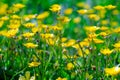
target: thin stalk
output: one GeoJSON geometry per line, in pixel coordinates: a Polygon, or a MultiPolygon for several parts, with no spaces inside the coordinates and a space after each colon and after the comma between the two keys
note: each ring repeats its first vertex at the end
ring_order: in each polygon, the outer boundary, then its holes
{"type": "Polygon", "coordinates": [[[9,80],[14,80],[14,77],[23,72],[27,67],[25,67],[25,68],[13,75],[11,79],[9,80]]]}

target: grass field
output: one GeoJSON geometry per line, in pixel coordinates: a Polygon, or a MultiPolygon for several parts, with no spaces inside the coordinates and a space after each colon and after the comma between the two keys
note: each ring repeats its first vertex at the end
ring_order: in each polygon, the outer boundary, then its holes
{"type": "Polygon", "coordinates": [[[0,3],[0,80],[120,80],[120,22],[120,0],[103,0],[105,1],[99,0],[1,0],[0,3]]]}

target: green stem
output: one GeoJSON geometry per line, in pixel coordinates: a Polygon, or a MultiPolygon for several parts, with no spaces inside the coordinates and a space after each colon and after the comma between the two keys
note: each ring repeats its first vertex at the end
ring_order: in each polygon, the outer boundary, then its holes
{"type": "Polygon", "coordinates": [[[13,75],[11,79],[9,80],[14,80],[14,77],[23,72],[27,67],[25,67],[25,68],[13,75]]]}
{"type": "Polygon", "coordinates": [[[50,56],[45,67],[45,72],[52,58],[53,53],[50,53],[50,56]]]}
{"type": "Polygon", "coordinates": [[[44,80],[45,76],[45,62],[46,64],[45,60],[46,52],[45,53],[46,49],[46,41],[44,44],[44,49],[42,59],[42,80],[44,80]]]}
{"type": "Polygon", "coordinates": [[[80,48],[82,52],[83,58],[84,61],[82,62],[84,63],[83,66],[84,70],[83,69],[83,74],[82,74],[84,78],[85,76],[85,74],[86,72],[84,72],[85,70],[86,71],[86,60],[84,53],[85,55],[85,53],[82,48],[80,44],[78,42],[79,48],[80,48]]]}
{"type": "Polygon", "coordinates": [[[3,71],[4,76],[4,80],[6,80],[6,78],[5,71],[3,71]]]}

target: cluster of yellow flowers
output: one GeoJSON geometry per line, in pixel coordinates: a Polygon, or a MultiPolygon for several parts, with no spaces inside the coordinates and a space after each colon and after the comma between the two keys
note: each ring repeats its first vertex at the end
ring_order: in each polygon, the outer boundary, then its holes
{"type": "Polygon", "coordinates": [[[67,80],[67,78],[63,78],[59,77],[55,80],[67,80]]]}
{"type": "MultiPolygon", "coordinates": [[[[90,9],[90,6],[84,3],[77,3],[78,9],[79,10],[74,11],[73,8],[69,8],[64,10],[64,15],[59,14],[62,8],[62,6],[58,4],[54,4],[48,9],[54,13],[57,13],[57,18],[54,20],[57,20],[54,25],[45,24],[44,21],[49,15],[50,17],[50,12],[48,11],[43,12],[37,15],[35,14],[30,14],[22,16],[18,14],[19,15],[15,14],[21,10],[21,9],[25,7],[25,5],[21,4],[15,4],[7,10],[8,6],[7,4],[3,4],[1,8],[0,6],[1,12],[0,10],[0,15],[2,15],[0,18],[0,28],[1,28],[0,32],[0,36],[2,36],[8,39],[12,39],[19,38],[18,41],[19,42],[23,41],[21,46],[26,46],[23,48],[30,50],[35,50],[35,52],[34,59],[33,61],[28,61],[28,67],[37,67],[41,65],[42,64],[39,59],[35,59],[37,57],[41,59],[41,58],[38,53],[42,53],[50,55],[50,60],[52,52],[46,51],[39,52],[41,47],[41,50],[42,48],[47,46],[47,48],[53,49],[57,47],[58,48],[62,50],[61,53],[63,55],[58,54],[54,51],[53,50],[54,55],[59,55],[61,56],[55,56],[55,58],[59,58],[59,57],[66,60],[67,63],[67,59],[71,58],[69,59],[77,60],[77,58],[88,58],[89,55],[97,55],[98,57],[98,53],[94,54],[97,50],[101,55],[109,56],[113,53],[119,54],[117,53],[120,49],[120,45],[119,38],[117,41],[110,44],[109,39],[107,42],[107,38],[108,39],[115,34],[119,34],[120,30],[120,29],[117,24],[117,22],[112,23],[111,21],[106,19],[106,14],[108,10],[111,10],[111,14],[113,15],[117,15],[120,13],[119,12],[116,8],[118,7],[113,5],[102,6],[98,5],[90,9]],[[63,26],[71,21],[73,21],[74,24],[78,24],[84,20],[84,18],[87,19],[86,24],[90,22],[90,24],[88,25],[84,25],[82,26],[81,31],[84,30],[86,35],[84,39],[83,39],[79,37],[80,41],[75,39],[64,37],[62,35],[67,27],[63,26]],[[72,19],[69,17],[73,12],[77,12],[79,16],[75,17],[72,19]],[[75,52],[71,56],[69,49],[75,49],[75,52]],[[104,46],[99,48],[96,47],[100,45],[104,46]],[[31,20],[35,20],[35,22],[33,21],[31,20]],[[110,25],[110,27],[107,26],[110,25]],[[8,23],[7,25],[5,24],[8,23]]],[[[120,73],[120,64],[116,66],[111,68],[105,68],[104,70],[106,74],[114,76],[120,73]]],[[[75,62],[77,61],[68,61],[68,62],[70,62],[65,64],[66,70],[71,71],[75,69],[77,64],[75,62]]],[[[26,80],[30,79],[30,72],[26,72],[24,77],[23,75],[22,77],[21,75],[20,80],[26,80]],[[27,76],[26,75],[29,75],[29,77],[27,76]],[[27,79],[24,78],[26,77],[27,79]]],[[[67,80],[67,78],[63,78],[59,77],[55,80],[67,80]]],[[[77,30],[81,29],[77,28],[76,31],[78,34],[77,30]]],[[[46,69],[48,66],[44,68],[46,69]]],[[[33,58],[29,59],[32,60],[32,59],[33,58]]],[[[35,78],[34,75],[33,78],[35,78]]]]}

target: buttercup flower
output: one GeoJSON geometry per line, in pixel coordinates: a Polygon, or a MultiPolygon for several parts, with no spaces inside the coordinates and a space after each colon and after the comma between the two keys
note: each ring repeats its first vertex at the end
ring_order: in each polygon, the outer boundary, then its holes
{"type": "Polygon", "coordinates": [[[6,33],[6,31],[1,35],[5,36],[9,38],[13,37],[17,34],[18,30],[19,29],[12,29],[8,30],[6,33]]]}
{"type": "Polygon", "coordinates": [[[79,23],[81,20],[81,18],[79,17],[77,17],[73,19],[74,24],[75,23],[79,23]]]}
{"type": "Polygon", "coordinates": [[[2,14],[6,14],[8,6],[7,4],[3,4],[1,5],[0,3],[0,16],[2,14]]]}
{"type": "Polygon", "coordinates": [[[109,5],[104,7],[107,8],[109,10],[115,9],[116,7],[117,6],[109,5]]]}
{"type": "Polygon", "coordinates": [[[71,8],[69,8],[65,10],[64,13],[64,14],[69,15],[72,13],[73,9],[71,8]]]}
{"type": "Polygon", "coordinates": [[[30,68],[31,67],[36,67],[40,65],[40,62],[32,62],[28,64],[30,68]]]}
{"type": "Polygon", "coordinates": [[[120,42],[116,43],[113,45],[115,48],[120,48],[120,42]]]}
{"type": "Polygon", "coordinates": [[[54,38],[54,34],[51,34],[48,33],[44,34],[40,34],[41,37],[45,39],[52,38],[54,38]]]}
{"type": "Polygon", "coordinates": [[[93,37],[93,42],[97,44],[104,43],[104,41],[100,39],[94,38],[93,37]]]}
{"type": "Polygon", "coordinates": [[[115,76],[116,75],[120,74],[120,64],[116,66],[111,68],[105,68],[104,70],[107,75],[115,76]]]}
{"type": "Polygon", "coordinates": [[[97,15],[95,14],[91,14],[87,16],[89,17],[87,18],[97,21],[101,18],[97,15]]]}
{"type": "Polygon", "coordinates": [[[106,49],[101,49],[100,52],[105,55],[109,55],[114,51],[109,49],[110,48],[104,48],[106,49]]]}
{"type": "Polygon", "coordinates": [[[26,43],[22,45],[26,46],[28,48],[34,48],[38,46],[37,44],[31,43],[26,43]]]}
{"type": "Polygon", "coordinates": [[[109,23],[108,20],[102,20],[101,23],[103,25],[107,25],[109,23]]]}
{"type": "Polygon", "coordinates": [[[74,67],[75,66],[71,63],[68,63],[67,66],[67,70],[72,70],[74,67]]]}
{"type": "Polygon", "coordinates": [[[25,5],[19,3],[12,5],[16,8],[20,9],[25,7],[25,5]]]}
{"type": "Polygon", "coordinates": [[[45,11],[47,12],[44,12],[38,15],[37,18],[38,19],[42,20],[43,19],[44,19],[49,16],[49,12],[45,11]]]}
{"type": "Polygon", "coordinates": [[[18,80],[36,80],[35,77],[35,75],[33,76],[30,75],[30,71],[26,71],[24,76],[20,76],[18,80]]]}
{"type": "Polygon", "coordinates": [[[113,16],[114,15],[118,15],[119,14],[119,10],[116,9],[112,11],[113,16]]]}
{"type": "Polygon", "coordinates": [[[100,28],[96,26],[86,26],[85,29],[86,30],[89,32],[94,32],[100,28]]]}
{"type": "Polygon", "coordinates": [[[14,19],[20,19],[20,16],[16,15],[12,15],[11,18],[14,19]]]}
{"type": "Polygon", "coordinates": [[[99,28],[101,29],[100,30],[104,31],[109,29],[107,28],[109,27],[103,26],[99,28]]]}
{"type": "Polygon", "coordinates": [[[24,24],[25,27],[30,28],[36,27],[35,26],[35,24],[33,23],[28,23],[24,24]]]}
{"type": "Polygon", "coordinates": [[[103,32],[99,33],[99,35],[105,37],[109,35],[109,34],[106,33],[106,32],[103,32]]]}
{"type": "Polygon", "coordinates": [[[95,6],[94,9],[99,10],[105,9],[104,8],[104,7],[99,5],[97,6],[95,6]]]}
{"type": "Polygon", "coordinates": [[[55,4],[51,6],[50,10],[53,12],[59,12],[61,10],[61,6],[59,4],[55,4]]]}
{"type": "Polygon", "coordinates": [[[63,78],[59,77],[55,80],[67,80],[67,78],[63,78]]]}
{"type": "Polygon", "coordinates": [[[70,21],[70,19],[69,18],[65,16],[62,16],[57,19],[60,20],[62,23],[66,23],[70,21]]]}
{"type": "Polygon", "coordinates": [[[27,32],[22,35],[26,38],[28,38],[34,36],[34,33],[27,32]]]}
{"type": "Polygon", "coordinates": [[[24,20],[29,21],[27,20],[33,19],[37,16],[34,14],[28,14],[30,15],[25,15],[23,16],[24,20]]]}
{"type": "Polygon", "coordinates": [[[87,12],[87,10],[85,9],[81,10],[78,10],[77,12],[82,15],[86,14],[87,12]]]}

